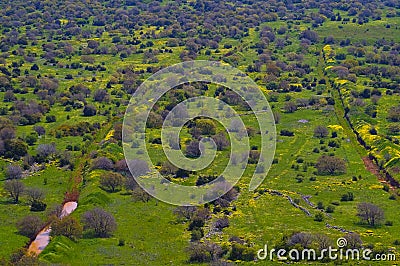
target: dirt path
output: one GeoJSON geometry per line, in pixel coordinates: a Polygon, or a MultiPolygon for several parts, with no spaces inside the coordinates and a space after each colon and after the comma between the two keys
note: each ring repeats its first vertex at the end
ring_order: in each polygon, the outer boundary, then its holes
{"type": "Polygon", "coordinates": [[[392,183],[391,181],[386,179],[385,177],[380,171],[378,167],[371,159],[367,157],[363,157],[362,159],[364,163],[366,169],[370,172],[377,177],[380,182],[381,183],[390,187],[391,190],[395,190],[396,188],[392,183]]]}
{"type": "MultiPolygon", "coordinates": [[[[28,254],[32,254],[36,256],[38,256],[50,242],[51,226],[50,224],[43,229],[38,234],[35,239],[29,246],[28,250],[28,254]]],[[[63,205],[62,214],[61,212],[60,218],[65,217],[72,213],[77,207],[78,206],[77,202],[68,202],[63,205]]]]}

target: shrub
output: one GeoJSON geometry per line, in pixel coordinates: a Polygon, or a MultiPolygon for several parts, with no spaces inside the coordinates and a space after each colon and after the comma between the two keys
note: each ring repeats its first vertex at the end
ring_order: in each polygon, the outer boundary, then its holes
{"type": "Polygon", "coordinates": [[[71,216],[67,216],[63,218],[55,220],[52,224],[52,228],[51,235],[56,236],[65,236],[73,240],[75,240],[81,237],[82,236],[83,228],[79,221],[75,218],[71,216]]]}
{"type": "Polygon", "coordinates": [[[119,239],[118,244],[118,246],[125,246],[125,240],[123,239],[119,239]]]}
{"type": "Polygon", "coordinates": [[[238,243],[233,243],[232,245],[231,252],[229,256],[229,259],[234,261],[236,260],[249,261],[253,261],[255,257],[256,253],[254,249],[250,247],[248,247],[242,244],[238,243]]]}
{"type": "Polygon", "coordinates": [[[319,212],[315,215],[314,220],[314,221],[321,222],[323,221],[324,217],[322,212],[319,212]]]}
{"type": "Polygon", "coordinates": [[[111,192],[114,192],[122,186],[124,182],[123,176],[121,174],[110,172],[111,173],[107,173],[101,176],[100,183],[101,186],[105,189],[111,192]]]}
{"type": "Polygon", "coordinates": [[[217,230],[223,230],[221,229],[225,228],[229,226],[229,219],[226,217],[222,217],[224,218],[217,219],[217,221],[215,223],[215,228],[219,229],[217,230]]]}
{"type": "Polygon", "coordinates": [[[49,123],[56,122],[56,116],[54,115],[47,115],[46,118],[46,122],[49,123]]]}
{"type": "Polygon", "coordinates": [[[97,111],[96,107],[92,105],[85,105],[84,109],[83,110],[83,116],[89,117],[92,116],[96,115],[97,111]]]}
{"type": "Polygon", "coordinates": [[[294,136],[294,132],[287,130],[281,130],[280,133],[281,136],[286,136],[290,137],[294,136]]]}
{"type": "Polygon", "coordinates": [[[352,192],[348,192],[348,193],[342,195],[341,197],[341,201],[345,201],[343,202],[350,201],[354,201],[354,196],[352,192]]]}
{"type": "Polygon", "coordinates": [[[31,205],[30,211],[37,212],[44,211],[46,209],[47,205],[47,204],[41,201],[38,201],[36,200],[32,202],[31,205]]]}
{"type": "Polygon", "coordinates": [[[203,229],[201,228],[197,228],[191,231],[191,239],[192,243],[194,241],[199,241],[204,235],[203,229]]]}
{"type": "Polygon", "coordinates": [[[191,158],[198,158],[201,154],[200,147],[199,149],[200,142],[196,140],[192,140],[186,147],[186,156],[190,157],[191,158]]]}
{"type": "Polygon", "coordinates": [[[153,197],[145,191],[145,190],[138,186],[136,186],[132,191],[132,197],[134,201],[141,201],[145,203],[149,201],[153,197]]]}
{"type": "Polygon", "coordinates": [[[333,213],[335,208],[334,206],[330,205],[328,207],[327,205],[326,212],[329,213],[333,213]]]}
{"type": "Polygon", "coordinates": [[[285,103],[284,108],[285,112],[288,113],[292,113],[296,111],[297,110],[297,106],[295,102],[291,101],[289,101],[285,103]]]}
{"type": "Polygon", "coordinates": [[[190,244],[190,245],[187,250],[189,254],[189,261],[191,262],[195,262],[202,263],[211,262],[212,260],[216,260],[221,257],[222,253],[222,248],[219,246],[211,242],[206,241],[203,243],[195,242],[190,244]]]}

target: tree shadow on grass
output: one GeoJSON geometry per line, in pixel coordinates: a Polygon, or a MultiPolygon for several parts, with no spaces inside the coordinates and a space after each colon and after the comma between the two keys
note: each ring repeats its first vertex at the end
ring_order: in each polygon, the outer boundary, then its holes
{"type": "Polygon", "coordinates": [[[9,198],[5,198],[7,199],[0,199],[0,205],[19,205],[23,206],[24,204],[20,201],[17,203],[15,203],[15,201],[9,198]]]}
{"type": "Polygon", "coordinates": [[[112,237],[112,235],[102,236],[104,237],[102,237],[98,235],[92,230],[85,230],[82,235],[82,239],[104,239],[112,237]]]}
{"type": "Polygon", "coordinates": [[[379,229],[383,227],[384,226],[383,223],[377,224],[373,226],[372,226],[365,222],[359,221],[358,222],[354,222],[354,225],[361,227],[368,230],[377,229],[379,229]]]}

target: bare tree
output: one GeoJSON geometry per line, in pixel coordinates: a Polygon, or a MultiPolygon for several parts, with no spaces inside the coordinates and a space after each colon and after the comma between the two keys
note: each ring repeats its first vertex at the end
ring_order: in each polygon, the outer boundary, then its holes
{"type": "Polygon", "coordinates": [[[290,102],[286,102],[284,106],[284,108],[285,112],[290,113],[292,113],[296,111],[297,109],[297,105],[292,101],[288,101],[290,102]]]}
{"type": "Polygon", "coordinates": [[[173,210],[174,213],[177,217],[179,219],[191,220],[196,214],[196,212],[197,208],[194,206],[179,206],[173,210]]]}
{"type": "Polygon", "coordinates": [[[24,192],[25,188],[22,182],[14,179],[12,180],[7,180],[4,185],[4,189],[8,192],[15,203],[18,203],[19,201],[19,196],[24,192]]]}
{"type": "Polygon", "coordinates": [[[106,90],[102,89],[101,89],[94,91],[94,101],[99,102],[108,101],[109,97],[109,96],[106,90]]]}
{"type": "Polygon", "coordinates": [[[42,144],[38,145],[37,150],[37,154],[42,157],[44,158],[48,158],[46,157],[53,155],[57,152],[56,148],[55,143],[50,143],[52,144],[42,144]]]}
{"type": "Polygon", "coordinates": [[[240,128],[241,130],[242,125],[241,121],[239,120],[241,119],[233,119],[230,124],[229,129],[230,132],[239,132],[240,128]]]}
{"type": "Polygon", "coordinates": [[[147,162],[143,160],[137,159],[133,159],[135,160],[128,160],[127,163],[132,173],[135,177],[138,177],[147,174],[150,170],[147,162]]]}
{"type": "Polygon", "coordinates": [[[20,179],[22,176],[22,169],[19,165],[13,164],[11,164],[7,166],[6,173],[6,178],[9,179],[20,179]]]}
{"type": "Polygon", "coordinates": [[[346,171],[346,164],[344,160],[340,158],[333,156],[328,156],[324,155],[320,157],[319,157],[315,166],[317,169],[319,174],[325,174],[332,175],[336,174],[345,173],[346,171]]]}
{"type": "Polygon", "coordinates": [[[172,121],[172,125],[175,126],[179,126],[182,122],[186,121],[186,120],[189,116],[187,108],[185,105],[179,104],[181,105],[177,105],[174,109],[173,107],[172,112],[173,116],[172,121]]]}
{"type": "Polygon", "coordinates": [[[191,158],[196,158],[200,156],[201,154],[200,147],[199,149],[200,142],[196,140],[192,140],[186,147],[186,156],[190,157],[191,158]]]}
{"type": "Polygon", "coordinates": [[[318,138],[323,138],[327,137],[329,133],[328,129],[324,126],[318,125],[320,126],[317,126],[314,130],[314,136],[318,138]]]}
{"type": "Polygon", "coordinates": [[[138,187],[139,186],[136,181],[132,176],[128,176],[125,180],[125,185],[124,183],[126,190],[132,191],[138,187]]]}
{"type": "Polygon", "coordinates": [[[363,222],[365,222],[371,226],[374,226],[378,224],[384,220],[384,211],[379,207],[371,203],[368,203],[364,202],[357,205],[357,216],[359,216],[363,222]]]}
{"type": "Polygon", "coordinates": [[[147,202],[153,197],[149,194],[143,189],[139,186],[138,186],[132,190],[132,196],[134,201],[141,201],[146,203],[147,202]]]}
{"type": "Polygon", "coordinates": [[[113,163],[109,158],[105,157],[100,157],[93,160],[92,165],[92,169],[112,170],[114,168],[114,164],[113,163]]]}
{"type": "Polygon", "coordinates": [[[280,120],[281,120],[281,116],[280,112],[276,111],[273,111],[273,115],[275,123],[278,124],[279,124],[280,120]]]}
{"type": "Polygon", "coordinates": [[[97,237],[108,237],[112,232],[116,230],[117,225],[115,219],[111,214],[100,208],[95,208],[95,209],[85,212],[83,216],[84,229],[86,229],[93,230],[97,237]]]}
{"type": "Polygon", "coordinates": [[[26,191],[27,197],[28,195],[28,200],[31,204],[35,202],[39,202],[43,200],[45,195],[43,190],[39,188],[28,188],[26,191]]]}
{"type": "Polygon", "coordinates": [[[37,216],[32,216],[30,215],[25,217],[21,220],[17,222],[16,226],[18,230],[18,232],[22,235],[30,238],[33,239],[43,226],[43,221],[37,216]]]}
{"type": "Polygon", "coordinates": [[[347,248],[357,249],[361,248],[362,244],[362,241],[360,235],[356,233],[347,233],[344,237],[347,241],[347,248]]]}
{"type": "Polygon", "coordinates": [[[293,246],[297,244],[300,244],[302,247],[307,248],[312,244],[313,238],[312,234],[308,233],[300,232],[301,233],[296,233],[291,236],[288,244],[291,246],[293,246]]]}
{"type": "Polygon", "coordinates": [[[218,134],[212,137],[217,147],[217,150],[220,151],[224,150],[225,148],[229,146],[230,143],[226,136],[227,135],[223,132],[219,132],[218,134]]]}
{"type": "Polygon", "coordinates": [[[320,251],[324,249],[328,249],[329,247],[333,245],[332,241],[327,235],[323,234],[317,234],[313,236],[315,240],[318,245],[320,251]]]}

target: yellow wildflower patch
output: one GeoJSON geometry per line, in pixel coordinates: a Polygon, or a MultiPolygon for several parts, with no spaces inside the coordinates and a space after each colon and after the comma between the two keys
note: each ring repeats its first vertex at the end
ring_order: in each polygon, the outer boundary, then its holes
{"type": "Polygon", "coordinates": [[[343,130],[343,127],[340,125],[328,125],[327,127],[331,129],[336,131],[343,130]]]}
{"type": "Polygon", "coordinates": [[[383,189],[383,185],[372,185],[368,188],[372,190],[375,189],[383,189]]]}
{"type": "Polygon", "coordinates": [[[114,136],[114,132],[115,132],[113,129],[109,131],[105,138],[106,141],[110,139],[114,136]]]}
{"type": "Polygon", "coordinates": [[[335,82],[336,83],[340,85],[343,85],[347,83],[348,81],[349,80],[341,79],[336,79],[335,82]]]}

